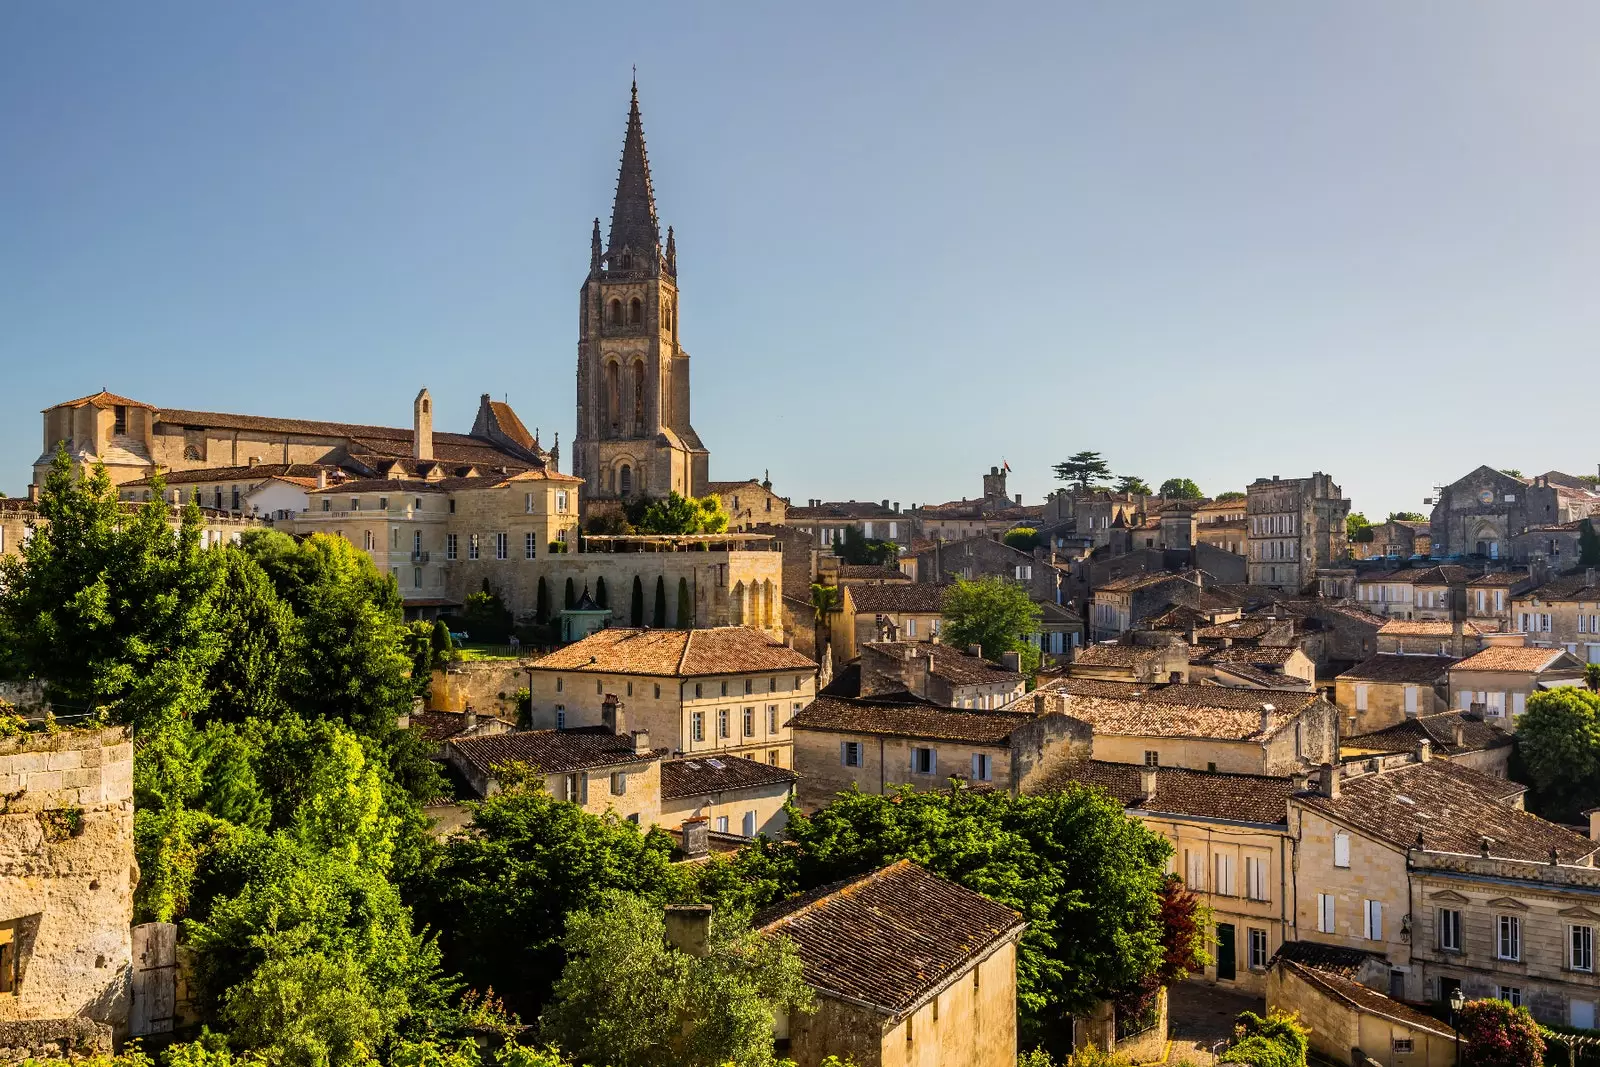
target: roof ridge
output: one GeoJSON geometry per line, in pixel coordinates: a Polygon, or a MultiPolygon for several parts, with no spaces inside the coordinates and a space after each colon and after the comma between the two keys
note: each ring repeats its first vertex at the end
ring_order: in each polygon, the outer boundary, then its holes
{"type": "Polygon", "coordinates": [[[681,677],[685,675],[686,665],[690,648],[695,636],[695,630],[691,628],[686,633],[676,670],[676,674],[681,677]]]}

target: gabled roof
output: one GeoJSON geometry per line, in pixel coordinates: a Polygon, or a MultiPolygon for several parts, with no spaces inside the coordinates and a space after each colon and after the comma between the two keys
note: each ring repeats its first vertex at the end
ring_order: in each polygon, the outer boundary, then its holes
{"type": "Polygon", "coordinates": [[[748,627],[723,627],[688,630],[658,630],[615,627],[599,630],[534,662],[533,669],[614,674],[633,674],[686,677],[771,671],[813,672],[818,665],[801,653],[748,627]]]}
{"type": "Polygon", "coordinates": [[[867,642],[864,647],[886,654],[898,662],[909,656],[924,656],[930,660],[930,673],[954,685],[972,685],[992,683],[1019,685],[1024,681],[1022,673],[1010,671],[1000,664],[947,645],[910,642],[867,642]]]}
{"type": "Polygon", "coordinates": [[[1456,1036],[1454,1030],[1446,1024],[1407,1005],[1383,995],[1349,978],[1308,967],[1281,957],[1277,965],[1283,967],[1324,994],[1358,1011],[1386,1019],[1409,1028],[1452,1039],[1456,1036]]]}
{"type": "Polygon", "coordinates": [[[1451,671],[1514,671],[1539,672],[1550,669],[1563,669],[1582,670],[1582,664],[1563,648],[1526,646],[1490,646],[1452,665],[1451,671]]]}
{"type": "Polygon", "coordinates": [[[1287,824],[1287,799],[1296,789],[1291,779],[1286,778],[1212,772],[1174,768],[1155,768],[1155,793],[1147,796],[1143,787],[1145,768],[1138,765],[1094,760],[1076,760],[1063,763],[1049,772],[1032,792],[1049,792],[1074,783],[1101,789],[1128,808],[1157,813],[1265,824],[1287,824]]]}
{"type": "Polygon", "coordinates": [[[1268,964],[1282,959],[1336,975],[1353,978],[1365,967],[1375,962],[1388,969],[1387,956],[1381,953],[1308,941],[1284,941],[1268,964]]]}
{"type": "Polygon", "coordinates": [[[1432,685],[1444,678],[1448,670],[1459,661],[1450,657],[1423,655],[1377,654],[1340,674],[1339,678],[1355,681],[1396,684],[1432,685]]]}
{"type": "Polygon", "coordinates": [[[1033,722],[1035,717],[1028,713],[971,710],[948,708],[914,698],[853,698],[822,695],[791,718],[787,724],[790,729],[876,736],[885,736],[997,746],[1004,745],[1016,730],[1033,722]]]}
{"type": "Polygon", "coordinates": [[[118,406],[136,407],[154,410],[152,405],[102,390],[100,392],[52,406],[61,407],[76,408],[86,406],[93,406],[101,408],[108,408],[118,406]]]}
{"type": "Polygon", "coordinates": [[[1259,690],[1177,683],[1132,683],[1070,678],[1052,682],[1047,691],[1066,695],[1062,712],[1090,724],[1097,733],[1150,737],[1182,737],[1232,741],[1260,741],[1276,733],[1321,698],[1316,693],[1294,690],[1259,690]],[[1264,732],[1262,728],[1263,709],[1270,704],[1264,732]]]}
{"type": "Polygon", "coordinates": [[[733,755],[717,754],[664,761],[661,767],[661,799],[681,799],[712,794],[793,784],[801,777],[794,771],[733,755]]]}
{"type": "Polygon", "coordinates": [[[881,584],[854,584],[847,586],[845,593],[858,613],[881,614],[939,614],[942,610],[944,595],[950,586],[919,582],[888,582],[881,584]]]}
{"type": "Polygon", "coordinates": [[[1591,580],[1590,574],[1600,574],[1600,569],[1586,568],[1556,578],[1532,590],[1517,595],[1517,600],[1570,601],[1600,601],[1600,575],[1591,580]]]}
{"type": "MultiPolygon", "coordinates": [[[[1447,637],[1453,636],[1453,624],[1448,621],[1389,619],[1379,629],[1379,636],[1402,636],[1447,637]]],[[[1469,636],[1479,636],[1493,630],[1486,630],[1468,619],[1463,624],[1463,634],[1469,636]]]]}
{"type": "Polygon", "coordinates": [[[491,775],[497,766],[517,762],[524,763],[542,773],[548,774],[626,765],[660,759],[670,753],[666,747],[637,752],[631,737],[593,729],[514,732],[447,741],[447,749],[481,774],[491,775]]]}
{"type": "Polygon", "coordinates": [[[1507,746],[1513,743],[1512,735],[1471,712],[1456,710],[1406,719],[1382,729],[1344,738],[1341,745],[1352,750],[1399,753],[1415,751],[1422,740],[1427,739],[1435,751],[1450,755],[1507,746]],[[1455,745],[1455,730],[1459,725],[1462,733],[1462,745],[1455,745]]]}
{"type": "Polygon", "coordinates": [[[1021,935],[1026,924],[1018,913],[984,896],[940,878],[904,859],[887,867],[815,890],[755,915],[753,925],[764,933],[789,937],[799,951],[805,983],[823,995],[833,995],[869,1007],[895,1020],[905,1016],[928,996],[969,971],[974,961],[998,944],[1021,935]]]}

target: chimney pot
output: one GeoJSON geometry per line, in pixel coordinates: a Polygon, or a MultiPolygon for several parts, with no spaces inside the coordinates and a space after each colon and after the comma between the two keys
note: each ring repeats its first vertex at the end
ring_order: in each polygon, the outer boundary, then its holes
{"type": "Polygon", "coordinates": [[[326,488],[328,483],[327,473],[325,469],[319,469],[316,480],[316,484],[318,489],[326,488]]]}
{"type": "Polygon", "coordinates": [[[669,905],[665,910],[666,939],[669,945],[691,956],[703,957],[708,954],[710,927],[713,909],[708,904],[690,904],[686,905],[669,905]]]}
{"type": "Polygon", "coordinates": [[[890,500],[886,498],[881,501],[881,507],[886,510],[889,508],[890,500]]]}
{"type": "Polygon", "coordinates": [[[651,749],[649,731],[640,729],[632,731],[633,748],[636,754],[641,754],[648,753],[651,749]]]}
{"type": "Polygon", "coordinates": [[[1260,732],[1264,735],[1269,731],[1271,724],[1271,718],[1275,711],[1275,705],[1268,703],[1261,704],[1260,732]]]}
{"type": "Polygon", "coordinates": [[[1145,802],[1150,802],[1157,794],[1157,768],[1151,767],[1141,767],[1140,772],[1140,789],[1145,802]]]}
{"type": "Polygon", "coordinates": [[[469,704],[464,709],[462,722],[463,728],[463,733],[472,731],[477,726],[477,714],[473,706],[469,704]]]}
{"type": "Polygon", "coordinates": [[[1431,740],[1427,738],[1423,738],[1418,741],[1416,748],[1417,761],[1420,763],[1430,762],[1432,745],[1431,740]]]}
{"type": "Polygon", "coordinates": [[[1331,763],[1324,763],[1321,768],[1321,776],[1319,792],[1322,796],[1337,799],[1340,795],[1340,775],[1338,766],[1331,763]]]}
{"type": "Polygon", "coordinates": [[[982,646],[979,644],[969,644],[966,650],[968,654],[977,657],[982,657],[982,646]]]}
{"type": "Polygon", "coordinates": [[[1458,721],[1453,725],[1452,738],[1453,746],[1459,749],[1465,746],[1465,736],[1464,724],[1458,721]]]}

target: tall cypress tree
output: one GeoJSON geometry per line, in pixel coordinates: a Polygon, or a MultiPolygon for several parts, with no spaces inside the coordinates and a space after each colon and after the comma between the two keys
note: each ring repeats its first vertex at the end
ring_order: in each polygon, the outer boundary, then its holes
{"type": "Polygon", "coordinates": [[[677,628],[682,629],[693,629],[695,624],[693,602],[686,577],[680,577],[678,585],[677,598],[677,628]]]}
{"type": "Polygon", "coordinates": [[[644,593],[641,577],[636,575],[633,580],[630,610],[630,625],[634,627],[642,627],[644,623],[644,593]]]}
{"type": "Polygon", "coordinates": [[[594,598],[597,606],[604,608],[609,608],[609,602],[607,585],[603,576],[596,579],[595,594],[594,598]]]}
{"type": "Polygon", "coordinates": [[[654,598],[653,626],[657,628],[665,628],[667,609],[666,591],[663,576],[658,575],[654,598]]]}
{"type": "Polygon", "coordinates": [[[564,599],[564,607],[568,609],[575,608],[577,601],[574,580],[570,575],[566,580],[565,584],[564,599]]]}
{"type": "Polygon", "coordinates": [[[536,596],[536,604],[535,617],[537,622],[542,624],[548,622],[551,614],[549,593],[545,577],[541,575],[538,580],[536,596]]]}

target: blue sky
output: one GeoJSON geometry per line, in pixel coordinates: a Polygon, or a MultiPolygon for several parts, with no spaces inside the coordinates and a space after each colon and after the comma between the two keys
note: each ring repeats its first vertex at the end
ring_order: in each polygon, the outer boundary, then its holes
{"type": "Polygon", "coordinates": [[[1052,486],[1051,464],[1084,447],[1151,481],[1186,474],[1213,493],[1264,475],[1330,471],[1369,516],[1405,507],[1479,463],[1591,473],[1600,459],[1590,401],[1600,323],[1600,237],[1599,6],[1589,3],[1276,3],[674,5],[368,2],[62,4],[16,1],[0,10],[0,490],[21,493],[40,445],[39,409],[104,387],[164,406],[405,425],[418,387],[433,391],[442,428],[467,430],[480,392],[508,397],[529,425],[571,441],[577,308],[592,217],[608,215],[635,62],[659,210],[678,232],[683,341],[694,358],[694,417],[719,479],[770,473],[786,496],[924,501],[977,494],[980,472],[1007,458],[1015,491],[1034,503],[1052,486]]]}

